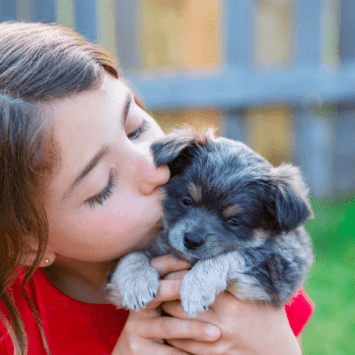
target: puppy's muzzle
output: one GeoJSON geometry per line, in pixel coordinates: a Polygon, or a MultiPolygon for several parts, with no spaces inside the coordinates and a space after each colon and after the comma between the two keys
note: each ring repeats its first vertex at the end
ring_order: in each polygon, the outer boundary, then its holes
{"type": "Polygon", "coordinates": [[[191,232],[190,233],[186,233],[184,236],[184,245],[187,249],[191,250],[195,250],[201,246],[202,244],[203,246],[204,241],[198,234],[191,232]]]}

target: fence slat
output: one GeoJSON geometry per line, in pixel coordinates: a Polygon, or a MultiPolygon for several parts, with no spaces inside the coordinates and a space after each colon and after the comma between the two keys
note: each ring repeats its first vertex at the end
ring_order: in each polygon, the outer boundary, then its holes
{"type": "MultiPolygon", "coordinates": [[[[312,194],[316,196],[329,195],[334,187],[334,156],[335,140],[334,127],[328,119],[303,107],[304,105],[309,106],[317,104],[317,100],[324,100],[327,95],[325,92],[328,89],[333,90],[337,87],[336,80],[332,80],[325,76],[321,69],[322,51],[322,18],[327,1],[317,0],[297,0],[296,5],[297,10],[295,52],[295,63],[301,67],[307,66],[319,72],[319,79],[324,81],[323,86],[319,81],[318,85],[310,85],[308,94],[304,93],[303,100],[298,105],[295,111],[295,127],[293,141],[293,150],[295,157],[296,164],[300,166],[302,172],[305,176],[312,194]]],[[[330,100],[334,100],[335,95],[333,94],[328,96],[330,100]]]]}
{"type": "Polygon", "coordinates": [[[335,138],[334,121],[325,118],[315,113],[304,110],[296,110],[295,115],[295,130],[299,133],[294,138],[294,158],[295,162],[300,168],[306,179],[307,183],[310,188],[312,195],[317,196],[329,195],[333,191],[334,183],[334,156],[335,138]]]}
{"type": "Polygon", "coordinates": [[[97,41],[97,31],[96,8],[96,0],[74,0],[75,27],[75,30],[85,37],[90,41],[95,42],[97,41]]]}
{"type": "Polygon", "coordinates": [[[350,111],[346,109],[339,109],[336,119],[336,143],[334,171],[335,173],[335,190],[339,193],[345,193],[343,192],[354,190],[355,186],[355,115],[354,110],[350,111]]]}
{"type": "Polygon", "coordinates": [[[29,22],[34,21],[35,14],[34,13],[34,7],[35,5],[34,0],[15,0],[16,2],[16,20],[19,21],[24,21],[29,22]]]}
{"type": "Polygon", "coordinates": [[[16,19],[16,1],[0,0],[0,22],[2,22],[16,19]]]}
{"type": "Polygon", "coordinates": [[[116,35],[117,53],[120,65],[124,71],[132,71],[141,69],[141,58],[139,45],[140,41],[139,33],[141,24],[141,19],[139,19],[139,6],[136,1],[128,0],[116,0],[116,35]]]}
{"type": "Polygon", "coordinates": [[[74,14],[74,5],[73,0],[56,0],[56,21],[61,24],[65,26],[73,28],[75,27],[74,22],[75,21],[74,14]]]}
{"type": "Polygon", "coordinates": [[[355,2],[352,0],[342,0],[340,3],[341,8],[340,9],[341,17],[340,22],[339,45],[339,56],[342,61],[347,61],[355,59],[355,47],[354,43],[355,23],[355,2]]]}
{"type": "Polygon", "coordinates": [[[224,16],[222,21],[225,21],[225,30],[224,34],[226,50],[226,56],[225,60],[227,65],[234,66],[250,66],[252,56],[253,34],[253,22],[254,0],[241,0],[237,1],[233,0],[224,0],[224,16]]]}
{"type": "Polygon", "coordinates": [[[296,63],[305,64],[320,64],[322,43],[321,32],[321,22],[325,1],[319,0],[298,0],[295,2],[296,10],[296,30],[295,53],[295,59],[296,63]]]}
{"type": "Polygon", "coordinates": [[[35,0],[35,17],[34,17],[36,22],[50,23],[56,21],[56,7],[55,0],[35,0]]]}
{"type": "Polygon", "coordinates": [[[117,59],[116,47],[115,12],[115,2],[111,0],[97,0],[97,39],[99,44],[103,47],[117,59]]]}
{"type": "Polygon", "coordinates": [[[179,108],[191,108],[216,107],[224,109],[234,109],[246,106],[281,102],[299,106],[306,100],[319,97],[324,103],[336,101],[353,101],[355,89],[355,65],[345,67],[336,72],[325,75],[321,67],[303,65],[289,70],[271,72],[263,74],[251,72],[244,70],[236,70],[232,69],[211,75],[204,75],[194,76],[190,74],[165,75],[161,73],[152,74],[149,78],[139,73],[130,75],[129,78],[145,99],[150,110],[163,110],[179,108]]]}
{"type": "Polygon", "coordinates": [[[219,133],[223,136],[230,139],[241,141],[246,144],[248,144],[248,140],[244,118],[244,111],[242,110],[234,111],[224,112],[222,131],[219,133]]]}

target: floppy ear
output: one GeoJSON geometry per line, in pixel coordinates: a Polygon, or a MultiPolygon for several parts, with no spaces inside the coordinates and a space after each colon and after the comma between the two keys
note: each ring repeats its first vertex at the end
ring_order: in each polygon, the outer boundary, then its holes
{"type": "Polygon", "coordinates": [[[271,193],[274,204],[274,210],[272,213],[278,223],[280,229],[284,231],[290,231],[306,221],[309,218],[313,218],[313,212],[310,204],[308,200],[308,190],[305,184],[298,168],[288,164],[284,164],[276,168],[272,168],[270,173],[271,181],[271,193]]]}
{"type": "Polygon", "coordinates": [[[153,153],[154,161],[157,167],[163,164],[167,164],[171,172],[172,176],[180,173],[182,169],[189,165],[194,155],[194,153],[198,147],[207,143],[207,141],[213,134],[209,131],[205,132],[200,135],[190,127],[183,129],[177,129],[168,134],[163,138],[153,143],[150,148],[153,153]]]}

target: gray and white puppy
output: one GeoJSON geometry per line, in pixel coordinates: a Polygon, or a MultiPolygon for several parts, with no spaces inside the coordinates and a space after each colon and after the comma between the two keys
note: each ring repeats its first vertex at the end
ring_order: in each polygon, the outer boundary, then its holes
{"type": "Polygon", "coordinates": [[[172,254],[193,264],[192,268],[183,278],[181,290],[181,301],[186,313],[193,316],[209,307],[219,293],[228,290],[238,298],[266,302],[277,307],[289,301],[306,279],[313,262],[310,239],[302,224],[313,214],[307,195],[307,189],[297,168],[291,165],[285,165],[275,168],[261,156],[240,142],[222,138],[214,138],[210,131],[200,135],[191,129],[174,130],[151,146],[156,165],[168,164],[171,172],[171,179],[164,187],[163,210],[163,229],[155,243],[147,249],[131,253],[121,258],[109,281],[110,299],[114,304],[121,295],[124,307],[138,310],[155,298],[159,284],[159,275],[149,264],[152,258],[167,254],[172,254]]]}

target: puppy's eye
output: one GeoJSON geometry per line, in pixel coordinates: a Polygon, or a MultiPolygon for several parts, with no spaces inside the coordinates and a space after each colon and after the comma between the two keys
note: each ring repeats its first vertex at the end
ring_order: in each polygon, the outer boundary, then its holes
{"type": "Polygon", "coordinates": [[[181,204],[185,207],[187,206],[191,206],[193,204],[192,200],[186,197],[181,197],[180,200],[181,204]]]}
{"type": "Polygon", "coordinates": [[[233,227],[237,226],[241,225],[240,224],[237,218],[231,218],[228,220],[228,224],[233,227]]]}

